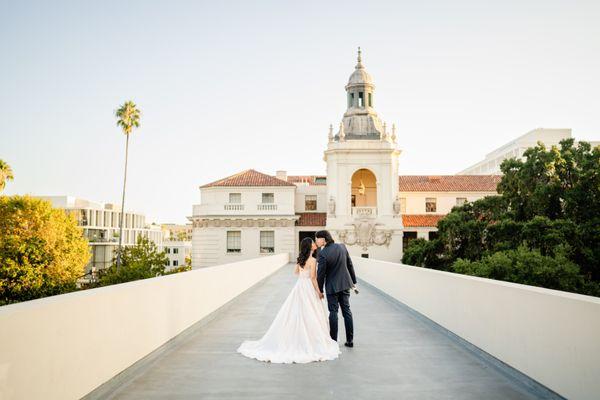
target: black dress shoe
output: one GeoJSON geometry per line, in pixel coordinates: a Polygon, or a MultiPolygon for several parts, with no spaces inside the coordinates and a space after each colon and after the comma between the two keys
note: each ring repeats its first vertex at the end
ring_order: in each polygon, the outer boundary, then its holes
{"type": "Polygon", "coordinates": [[[353,346],[353,342],[345,342],[344,346],[345,345],[347,347],[348,347],[352,348],[353,346]]]}

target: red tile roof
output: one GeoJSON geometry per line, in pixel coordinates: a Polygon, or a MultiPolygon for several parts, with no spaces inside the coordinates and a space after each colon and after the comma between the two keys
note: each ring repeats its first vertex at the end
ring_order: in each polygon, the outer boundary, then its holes
{"type": "Polygon", "coordinates": [[[326,213],[297,213],[300,217],[296,222],[296,226],[326,226],[326,213]]]}
{"type": "Polygon", "coordinates": [[[438,221],[442,219],[446,215],[442,215],[436,214],[435,215],[429,214],[403,214],[402,217],[402,221],[405,228],[410,227],[436,227],[438,221]]]}
{"type": "Polygon", "coordinates": [[[269,175],[265,174],[252,169],[250,169],[239,173],[216,181],[202,186],[200,188],[217,187],[238,187],[242,186],[255,187],[288,186],[296,186],[293,184],[269,175]]]}
{"type": "Polygon", "coordinates": [[[484,191],[495,192],[498,184],[501,179],[501,175],[449,175],[439,176],[417,175],[401,175],[399,178],[399,192],[418,192],[441,191],[451,192],[456,191],[484,191]]]}
{"type": "Polygon", "coordinates": [[[295,183],[307,183],[310,185],[326,185],[326,183],[324,182],[318,182],[317,184],[316,179],[319,178],[326,179],[326,176],[302,175],[300,176],[288,176],[287,178],[288,182],[295,183]]]}

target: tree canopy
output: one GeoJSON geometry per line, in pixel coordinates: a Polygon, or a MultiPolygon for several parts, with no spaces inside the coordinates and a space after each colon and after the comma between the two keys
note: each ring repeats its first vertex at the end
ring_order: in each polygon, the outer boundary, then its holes
{"type": "Polygon", "coordinates": [[[25,196],[0,196],[0,304],[29,300],[76,290],[77,279],[84,274],[84,269],[90,258],[88,243],[74,218],[60,209],[53,208],[50,202],[25,196]]]}
{"type": "Polygon", "coordinates": [[[414,265],[599,296],[600,292],[600,147],[593,148],[585,141],[575,145],[573,139],[566,139],[549,149],[541,143],[525,151],[523,160],[507,159],[501,165],[503,176],[498,186],[498,194],[456,207],[438,223],[438,237],[430,242],[420,239],[411,241],[403,257],[403,263],[414,265]]]}

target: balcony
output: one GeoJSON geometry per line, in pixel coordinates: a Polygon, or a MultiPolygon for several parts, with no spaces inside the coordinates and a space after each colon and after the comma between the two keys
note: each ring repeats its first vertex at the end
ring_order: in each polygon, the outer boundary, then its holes
{"type": "Polygon", "coordinates": [[[257,206],[257,210],[260,211],[275,211],[279,208],[277,208],[277,204],[258,204],[257,206]]]}
{"type": "Polygon", "coordinates": [[[0,353],[9,373],[0,383],[0,397],[10,399],[116,399],[249,398],[498,399],[595,399],[600,391],[599,368],[600,302],[597,298],[356,257],[354,262],[361,292],[351,298],[356,334],[354,349],[343,348],[344,324],[340,314],[339,337],[342,353],[338,360],[300,365],[268,364],[243,357],[235,352],[241,341],[263,336],[296,280],[287,253],[171,275],[56,296],[0,307],[0,353]]]}
{"type": "Polygon", "coordinates": [[[224,206],[224,210],[227,211],[243,211],[244,209],[244,205],[242,204],[225,204],[224,206]]]}
{"type": "Polygon", "coordinates": [[[362,217],[373,218],[377,216],[377,207],[372,207],[362,206],[360,207],[352,207],[352,215],[356,217],[362,217]]]}

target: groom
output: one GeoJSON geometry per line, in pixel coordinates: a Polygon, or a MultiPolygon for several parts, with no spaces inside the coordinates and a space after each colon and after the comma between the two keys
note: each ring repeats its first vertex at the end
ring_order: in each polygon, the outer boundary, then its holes
{"type": "Polygon", "coordinates": [[[318,262],[317,279],[320,292],[323,293],[323,287],[325,284],[326,289],[328,308],[329,312],[330,334],[331,338],[337,341],[338,325],[338,310],[341,305],[346,334],[346,341],[345,346],[349,347],[353,347],[353,320],[349,302],[350,290],[357,282],[352,262],[347,250],[345,246],[335,243],[328,231],[322,230],[315,233],[317,247],[323,248],[318,252],[318,262]]]}

